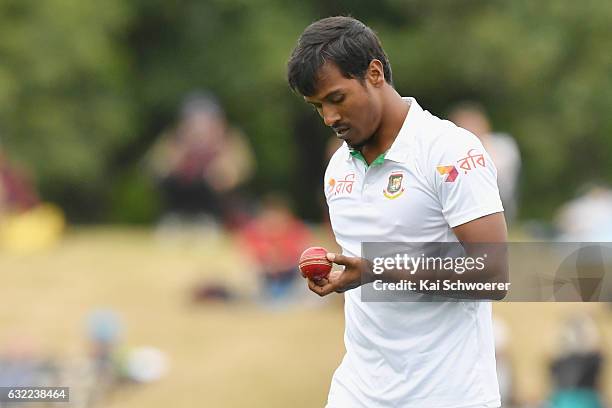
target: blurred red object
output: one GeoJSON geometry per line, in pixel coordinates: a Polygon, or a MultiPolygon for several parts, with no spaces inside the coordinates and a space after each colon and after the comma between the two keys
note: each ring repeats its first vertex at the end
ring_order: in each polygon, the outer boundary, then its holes
{"type": "Polygon", "coordinates": [[[251,221],[241,230],[240,235],[247,251],[259,264],[265,274],[272,275],[296,268],[298,259],[304,247],[308,246],[312,239],[311,233],[304,222],[295,217],[285,202],[277,197],[272,197],[265,200],[259,215],[251,221]]]}
{"type": "Polygon", "coordinates": [[[11,211],[22,212],[30,209],[36,206],[39,202],[38,196],[33,186],[25,175],[26,174],[16,167],[12,166],[0,150],[0,208],[4,207],[11,211]]]}

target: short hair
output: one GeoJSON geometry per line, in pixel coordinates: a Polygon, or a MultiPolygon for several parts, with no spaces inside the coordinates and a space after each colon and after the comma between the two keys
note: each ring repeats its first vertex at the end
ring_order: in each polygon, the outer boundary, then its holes
{"type": "Polygon", "coordinates": [[[316,91],[316,85],[318,70],[327,62],[333,62],[346,78],[353,78],[363,81],[369,64],[374,58],[381,61],[386,82],[392,85],[392,74],[390,64],[379,39],[374,31],[360,21],[351,17],[341,16],[323,18],[313,23],[306,28],[298,40],[297,45],[291,55],[287,65],[288,71],[287,77],[290,88],[305,96],[312,96],[316,91]]]}
{"type": "Polygon", "coordinates": [[[487,117],[486,112],[484,106],[480,103],[473,101],[463,101],[454,105],[449,112],[449,117],[454,116],[465,113],[476,114],[487,117]]]}

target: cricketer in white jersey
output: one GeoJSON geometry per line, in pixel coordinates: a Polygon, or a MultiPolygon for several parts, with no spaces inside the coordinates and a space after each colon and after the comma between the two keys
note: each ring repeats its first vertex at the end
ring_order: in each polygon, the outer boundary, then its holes
{"type": "Polygon", "coordinates": [[[304,31],[288,64],[289,84],[310,103],[344,143],[332,157],[325,173],[325,193],[334,234],[343,254],[329,254],[327,259],[344,266],[344,270],[333,273],[326,279],[308,282],[310,289],[321,296],[345,290],[345,355],[332,379],[327,408],[388,407],[457,408],[500,407],[500,402],[495,365],[490,302],[450,300],[443,302],[366,302],[361,300],[361,277],[367,265],[361,254],[361,242],[478,242],[505,243],[507,235],[503,211],[496,182],[496,169],[479,140],[472,134],[423,110],[414,98],[402,98],[392,86],[390,65],[376,35],[363,23],[348,17],[332,17],[315,22],[304,31]]]}

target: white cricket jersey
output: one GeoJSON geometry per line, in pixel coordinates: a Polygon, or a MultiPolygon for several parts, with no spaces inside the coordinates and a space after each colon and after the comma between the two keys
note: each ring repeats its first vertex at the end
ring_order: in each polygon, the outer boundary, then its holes
{"type": "MultiPolygon", "coordinates": [[[[410,107],[407,117],[392,147],[368,167],[362,158],[343,144],[331,159],[325,174],[325,193],[334,234],[345,256],[361,256],[361,242],[458,242],[451,228],[480,217],[503,211],[496,182],[496,170],[478,138],[469,132],[422,109],[413,98],[405,98],[410,107]]],[[[403,407],[446,408],[499,407],[500,401],[496,374],[490,302],[451,301],[447,302],[361,302],[360,288],[345,292],[345,356],[333,376],[327,408],[352,408],[403,407]]]]}

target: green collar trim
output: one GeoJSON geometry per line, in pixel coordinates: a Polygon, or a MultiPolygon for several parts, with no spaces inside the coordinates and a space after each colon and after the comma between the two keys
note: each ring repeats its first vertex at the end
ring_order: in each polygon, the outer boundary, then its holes
{"type": "MultiPolygon", "coordinates": [[[[367,166],[368,166],[367,162],[365,158],[360,151],[356,150],[350,150],[350,152],[351,156],[356,158],[362,161],[367,166]]],[[[382,165],[384,162],[385,157],[387,152],[385,152],[381,154],[369,165],[371,166],[382,165]]]]}

